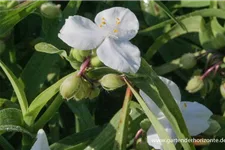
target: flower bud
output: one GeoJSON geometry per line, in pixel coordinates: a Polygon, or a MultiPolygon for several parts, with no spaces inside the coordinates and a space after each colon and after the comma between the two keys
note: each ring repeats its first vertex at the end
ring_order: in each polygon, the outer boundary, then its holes
{"type": "Polygon", "coordinates": [[[91,58],[90,62],[91,66],[95,67],[99,67],[103,65],[103,63],[99,60],[98,56],[95,56],[91,58]]]}
{"type": "Polygon", "coordinates": [[[99,88],[96,88],[92,89],[92,90],[89,96],[89,99],[93,99],[97,97],[100,93],[100,89],[99,88]]]}
{"type": "Polygon", "coordinates": [[[91,55],[91,50],[78,50],[79,54],[84,57],[89,57],[87,56],[91,55]]]}
{"type": "Polygon", "coordinates": [[[147,119],[145,119],[140,122],[140,126],[142,129],[143,130],[146,132],[147,132],[151,125],[151,121],[150,123],[149,119],[145,118],[147,119]]]}
{"type": "Polygon", "coordinates": [[[82,78],[78,76],[77,77],[77,72],[73,74],[66,78],[63,82],[60,87],[60,94],[61,94],[63,98],[68,100],[72,98],[74,95],[79,89],[82,84],[82,78]]]}
{"type": "Polygon", "coordinates": [[[125,83],[121,78],[119,75],[113,74],[108,74],[104,76],[99,80],[99,81],[102,86],[104,89],[109,91],[114,90],[118,88],[123,86],[124,84],[125,86],[125,83]]]}
{"type": "Polygon", "coordinates": [[[147,142],[139,139],[138,140],[136,144],[136,150],[150,150],[150,149],[147,142]]]}
{"type": "Polygon", "coordinates": [[[83,62],[86,57],[82,56],[79,51],[81,51],[76,49],[71,49],[71,53],[70,51],[72,57],[79,62],[83,62]]]}
{"type": "Polygon", "coordinates": [[[180,62],[182,68],[186,69],[190,69],[194,67],[196,65],[197,61],[194,55],[190,53],[186,53],[188,54],[185,54],[181,57],[180,62]]]}
{"type": "Polygon", "coordinates": [[[91,84],[87,81],[86,82],[83,78],[82,82],[77,90],[74,95],[74,98],[77,100],[81,100],[89,97],[90,94],[92,90],[91,84]]]}
{"type": "Polygon", "coordinates": [[[201,90],[201,89],[204,85],[204,83],[200,76],[193,76],[189,81],[186,87],[186,90],[190,93],[194,93],[200,90],[201,90]]]}
{"type": "Polygon", "coordinates": [[[0,40],[0,56],[5,50],[6,46],[4,42],[0,40]]]}
{"type": "Polygon", "coordinates": [[[222,85],[221,83],[220,90],[221,94],[224,99],[225,99],[225,81],[222,85]]]}
{"type": "Polygon", "coordinates": [[[48,2],[46,3],[45,3],[41,5],[40,10],[43,16],[49,19],[54,19],[60,17],[61,14],[60,5],[57,5],[53,3],[49,2],[48,2]]]}

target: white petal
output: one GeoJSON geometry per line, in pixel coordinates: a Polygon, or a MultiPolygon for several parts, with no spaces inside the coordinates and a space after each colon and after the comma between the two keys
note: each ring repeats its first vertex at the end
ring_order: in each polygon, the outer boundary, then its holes
{"type": "MultiPolygon", "coordinates": [[[[148,144],[156,149],[163,149],[162,147],[162,143],[160,142],[167,142],[162,140],[164,139],[161,140],[163,141],[160,141],[160,139],[153,126],[151,126],[148,131],[147,134],[147,140],[148,144]]],[[[175,133],[173,132],[172,128],[169,123],[169,121],[165,118],[163,119],[158,120],[160,121],[160,122],[163,126],[170,137],[171,139],[175,139],[176,137],[175,133]]]]}
{"type": "Polygon", "coordinates": [[[86,18],[79,16],[70,16],[66,21],[59,34],[58,33],[58,37],[62,40],[67,44],[72,47],[81,50],[88,50],[93,49],[100,45],[103,40],[104,40],[106,32],[105,34],[102,29],[101,31],[99,28],[99,27],[90,20],[86,18]]]}
{"type": "Polygon", "coordinates": [[[145,93],[141,90],[140,89],[139,93],[147,105],[149,109],[153,112],[155,116],[159,118],[164,117],[166,116],[163,114],[163,113],[151,98],[145,93]]]}
{"type": "Polygon", "coordinates": [[[212,115],[212,113],[208,108],[201,104],[196,102],[192,102],[184,101],[180,103],[180,107],[183,117],[185,121],[190,134],[190,135],[194,136],[199,134],[203,132],[208,129],[209,125],[208,121],[212,115]]]}
{"type": "Polygon", "coordinates": [[[103,21],[107,24],[103,25],[102,29],[107,28],[107,30],[109,29],[113,30],[116,29],[118,30],[118,34],[117,34],[119,38],[125,40],[129,40],[131,39],[136,35],[139,28],[139,23],[134,13],[129,10],[129,9],[121,7],[112,7],[114,8],[107,9],[100,12],[96,15],[95,20],[96,23],[99,27],[103,21]]]}
{"type": "Polygon", "coordinates": [[[50,150],[47,138],[45,133],[43,129],[40,129],[37,134],[37,139],[33,146],[32,146],[31,150],[50,150]]]}
{"type": "Polygon", "coordinates": [[[177,85],[172,81],[166,78],[160,76],[159,78],[161,79],[168,88],[170,91],[172,95],[176,101],[178,105],[179,105],[179,104],[181,100],[181,94],[179,89],[177,85]]]}
{"type": "Polygon", "coordinates": [[[97,50],[97,54],[100,60],[107,66],[113,69],[123,72],[129,72],[136,73],[138,70],[140,66],[141,60],[140,53],[139,49],[128,41],[120,41],[109,38],[106,38],[104,41],[97,50]]]}

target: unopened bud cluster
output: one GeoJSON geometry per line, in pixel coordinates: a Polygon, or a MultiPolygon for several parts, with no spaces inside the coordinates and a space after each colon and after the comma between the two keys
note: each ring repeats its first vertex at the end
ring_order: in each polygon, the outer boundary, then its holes
{"type": "Polygon", "coordinates": [[[75,72],[75,73],[66,78],[63,82],[60,87],[60,92],[63,98],[68,100],[72,98],[76,98],[74,99],[79,100],[87,98],[92,99],[98,96],[100,92],[101,91],[97,88],[93,88],[91,84],[80,76],[77,75],[77,72],[75,72]]]}

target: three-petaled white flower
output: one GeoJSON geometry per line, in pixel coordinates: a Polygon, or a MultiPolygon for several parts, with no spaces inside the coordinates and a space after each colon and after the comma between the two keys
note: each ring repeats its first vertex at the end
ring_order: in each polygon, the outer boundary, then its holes
{"type": "Polygon", "coordinates": [[[58,35],[60,39],[61,39],[70,46],[77,49],[82,50],[89,50],[97,48],[97,54],[100,60],[107,66],[113,69],[123,72],[130,72],[135,73],[139,70],[141,60],[139,48],[129,42],[137,33],[139,28],[139,23],[134,13],[128,9],[120,7],[112,7],[114,8],[107,9],[103,11],[98,13],[95,18],[95,23],[88,19],[77,15],[69,17],[60,31],[58,35]]]}
{"type": "MultiPolygon", "coordinates": [[[[207,129],[209,128],[209,119],[212,114],[212,113],[208,108],[201,104],[196,102],[181,101],[181,96],[180,91],[177,85],[173,82],[172,81],[162,77],[159,78],[164,82],[167,86],[179,107],[187,127],[190,135],[195,136],[203,132],[207,129]]],[[[165,129],[168,134],[172,139],[176,139],[176,136],[168,120],[163,113],[154,102],[151,98],[147,96],[144,92],[140,90],[140,94],[144,100],[151,111],[156,115],[158,119],[165,129]]],[[[156,149],[162,149],[162,143],[158,141],[160,141],[160,139],[153,126],[151,126],[148,131],[147,134],[147,140],[148,144],[156,149]]]]}
{"type": "Polygon", "coordinates": [[[37,138],[36,136],[37,139],[31,149],[32,150],[50,150],[50,149],[46,135],[43,129],[40,129],[37,134],[37,138]]]}

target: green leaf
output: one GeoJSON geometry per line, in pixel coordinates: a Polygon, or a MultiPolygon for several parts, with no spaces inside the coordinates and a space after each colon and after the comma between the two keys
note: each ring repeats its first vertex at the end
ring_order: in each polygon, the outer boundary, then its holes
{"type": "Polygon", "coordinates": [[[187,31],[186,27],[183,22],[182,22],[174,16],[166,6],[160,1],[155,0],[157,1],[154,2],[157,3],[164,11],[173,21],[177,23],[177,25],[179,25],[183,30],[187,31]]]}
{"type": "Polygon", "coordinates": [[[42,52],[50,54],[58,54],[66,58],[67,56],[67,55],[66,51],[62,50],[60,50],[54,46],[48,43],[42,42],[40,43],[39,43],[35,45],[35,49],[40,52],[42,52]]]}
{"type": "Polygon", "coordinates": [[[14,9],[12,9],[5,11],[0,11],[0,35],[3,35],[7,33],[19,22],[30,14],[43,3],[46,1],[26,1],[28,2],[24,2],[19,5],[14,9]]]}
{"type": "Polygon", "coordinates": [[[81,101],[69,100],[71,101],[67,101],[66,103],[72,111],[74,113],[76,120],[76,127],[77,131],[83,131],[90,128],[94,127],[95,125],[94,121],[85,103],[85,101],[81,101]]]}
{"type": "Polygon", "coordinates": [[[51,150],[56,150],[65,149],[73,147],[78,146],[83,143],[85,143],[84,146],[87,145],[87,141],[88,142],[97,136],[102,130],[102,128],[100,127],[93,127],[95,128],[91,128],[79,133],[76,133],[72,135],[66,137],[51,145],[50,146],[51,150]]]}
{"type": "Polygon", "coordinates": [[[28,108],[28,105],[25,93],[23,89],[23,87],[21,83],[16,77],[4,63],[0,60],[0,65],[3,70],[7,76],[11,83],[18,99],[21,109],[23,115],[25,115],[26,112],[28,108]]]}
{"type": "Polygon", "coordinates": [[[44,113],[37,121],[33,126],[34,131],[38,131],[39,129],[44,127],[44,126],[55,114],[61,105],[64,101],[64,100],[60,94],[58,94],[51,104],[44,113]]]}
{"type": "Polygon", "coordinates": [[[32,102],[29,107],[27,112],[24,117],[24,121],[25,120],[31,125],[34,121],[41,110],[46,104],[54,95],[58,93],[60,86],[62,83],[70,74],[64,77],[48,88],[37,96],[32,102]]]}
{"type": "Polygon", "coordinates": [[[202,1],[190,1],[182,0],[177,2],[179,3],[174,6],[176,8],[188,7],[187,8],[191,7],[189,8],[194,8],[205,7],[210,5],[210,1],[207,0],[205,1],[200,0],[202,1]]]}
{"type": "Polygon", "coordinates": [[[78,1],[70,0],[67,5],[65,9],[63,11],[63,17],[66,18],[69,16],[75,15],[77,12],[80,6],[82,1],[78,1]]]}
{"type": "MultiPolygon", "coordinates": [[[[186,139],[190,138],[189,134],[183,118],[182,116],[179,108],[166,85],[160,80],[158,76],[152,69],[144,59],[142,59],[141,67],[140,68],[138,72],[138,74],[145,75],[145,77],[133,77],[129,75],[128,74],[128,79],[136,86],[143,91],[152,99],[165,115],[170,122],[173,129],[179,139],[186,139]]],[[[194,147],[192,143],[181,143],[185,150],[186,149],[194,149],[194,147]]],[[[142,102],[139,99],[139,103],[142,102]]],[[[144,106],[144,104],[141,104],[141,106],[144,106]]],[[[142,107],[146,111],[148,111],[146,109],[142,107]]],[[[156,127],[158,126],[153,126],[156,127]]]]}
{"type": "MultiPolygon", "coordinates": [[[[118,126],[120,118],[121,110],[117,112],[110,121],[110,122],[91,144],[84,149],[87,150],[93,150],[91,149],[100,150],[105,150],[112,149],[114,142],[116,134],[116,130],[118,126]]],[[[141,127],[139,127],[140,120],[142,120],[144,116],[142,111],[133,104],[134,102],[131,101],[130,108],[132,112],[132,113],[129,114],[131,121],[130,119],[131,124],[127,127],[131,129],[132,129],[133,132],[130,132],[128,133],[134,136],[135,135],[137,130],[141,127]]]]}
{"type": "Polygon", "coordinates": [[[23,118],[22,113],[19,109],[11,108],[5,108],[7,109],[0,110],[0,125],[17,125],[21,126],[23,123],[23,118]]]}
{"type": "Polygon", "coordinates": [[[202,45],[204,49],[210,50],[211,49],[218,49],[224,47],[225,45],[224,41],[225,37],[225,28],[224,28],[220,25],[215,17],[210,21],[210,22],[206,24],[207,23],[203,22],[201,28],[199,35],[199,38],[202,45]]]}
{"type": "Polygon", "coordinates": [[[191,17],[181,20],[182,23],[185,24],[187,31],[183,30],[180,26],[176,25],[174,26],[166,33],[157,38],[155,41],[148,50],[145,55],[146,60],[150,60],[155,53],[156,53],[159,48],[170,40],[171,40],[177,37],[187,33],[194,32],[199,32],[200,30],[200,26],[202,22],[202,17],[198,16],[194,16],[196,17],[191,17]]]}
{"type": "Polygon", "coordinates": [[[19,132],[24,133],[28,135],[33,138],[34,138],[34,135],[31,133],[26,129],[20,126],[14,125],[0,125],[0,131],[9,132],[19,132]]]}
{"type": "Polygon", "coordinates": [[[129,107],[129,103],[131,99],[132,95],[131,91],[129,87],[127,87],[127,88],[123,104],[122,111],[120,118],[119,124],[118,126],[116,135],[113,149],[116,150],[122,150],[126,149],[128,133],[128,127],[127,129],[128,124],[130,108],[129,107]]]}
{"type": "Polygon", "coordinates": [[[0,134],[0,144],[3,149],[10,150],[14,150],[13,146],[2,136],[0,134]]]}
{"type": "MultiPolygon", "coordinates": [[[[179,16],[176,18],[180,20],[187,18],[196,16],[209,17],[215,17],[223,19],[225,19],[225,12],[223,10],[217,9],[204,9],[196,11],[195,11],[185,15],[179,16]]],[[[171,19],[169,20],[167,20],[155,25],[139,31],[138,34],[148,35],[148,34],[157,29],[165,27],[166,25],[174,23],[175,22],[171,19]]]]}
{"type": "MultiPolygon", "coordinates": [[[[141,106],[143,110],[147,116],[148,118],[151,122],[154,128],[158,134],[160,138],[161,139],[170,140],[170,138],[168,134],[164,128],[158,120],[158,119],[148,107],[147,105],[141,97],[130,84],[127,80],[126,82],[127,84],[131,90],[134,95],[141,106]]],[[[176,150],[175,145],[172,143],[164,143],[166,142],[162,143],[163,149],[165,149],[176,150]]]]}

